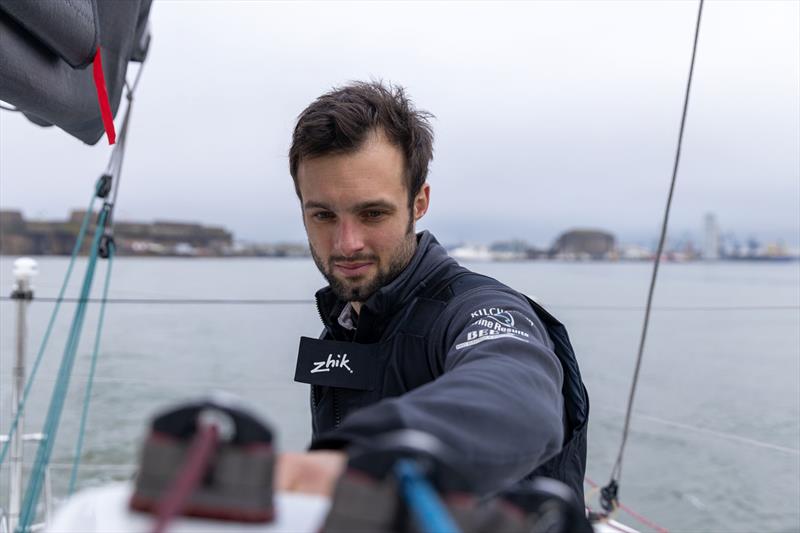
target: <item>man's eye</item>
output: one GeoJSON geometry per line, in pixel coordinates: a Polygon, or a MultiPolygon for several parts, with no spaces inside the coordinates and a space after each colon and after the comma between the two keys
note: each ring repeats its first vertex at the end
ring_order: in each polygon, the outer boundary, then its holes
{"type": "Polygon", "coordinates": [[[330,219],[334,218],[334,214],[330,212],[318,212],[313,214],[312,213],[312,218],[322,221],[330,220],[330,219]]]}
{"type": "Polygon", "coordinates": [[[370,210],[363,213],[363,217],[369,220],[376,220],[382,218],[385,214],[385,212],[377,210],[370,210]]]}

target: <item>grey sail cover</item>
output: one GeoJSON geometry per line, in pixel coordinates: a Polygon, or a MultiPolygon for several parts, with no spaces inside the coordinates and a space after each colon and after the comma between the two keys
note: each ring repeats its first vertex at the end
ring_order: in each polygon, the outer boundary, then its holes
{"type": "Polygon", "coordinates": [[[119,106],[129,61],[143,61],[149,44],[147,21],[152,0],[52,0],[42,1],[20,0],[0,0],[0,99],[15,106],[33,122],[42,126],[55,125],[88,144],[94,144],[103,136],[104,130],[91,65],[97,49],[101,47],[102,63],[111,111],[115,116],[119,106]]]}

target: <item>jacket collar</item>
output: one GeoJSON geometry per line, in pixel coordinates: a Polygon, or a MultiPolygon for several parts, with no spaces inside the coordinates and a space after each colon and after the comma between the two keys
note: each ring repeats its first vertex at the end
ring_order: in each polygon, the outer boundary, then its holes
{"type": "MultiPolygon", "coordinates": [[[[423,231],[417,234],[417,248],[414,255],[408,265],[395,279],[372,294],[362,305],[358,325],[368,327],[373,324],[382,324],[437,278],[437,274],[443,269],[457,264],[429,231],[423,231]]],[[[324,324],[332,332],[337,332],[341,327],[336,320],[347,303],[337,299],[328,285],[316,293],[317,305],[324,324]]]]}

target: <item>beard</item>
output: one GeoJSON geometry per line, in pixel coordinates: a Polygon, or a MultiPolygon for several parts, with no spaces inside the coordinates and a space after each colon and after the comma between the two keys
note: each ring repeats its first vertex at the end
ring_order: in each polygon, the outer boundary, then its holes
{"type": "Polygon", "coordinates": [[[309,246],[312,257],[316,265],[329,284],[331,289],[339,300],[349,302],[364,302],[375,292],[395,279],[405,268],[413,257],[416,247],[416,237],[414,233],[412,224],[399,247],[386,259],[385,264],[376,254],[358,254],[351,256],[331,256],[326,259],[321,258],[309,240],[309,246]],[[337,277],[334,273],[334,262],[358,262],[374,262],[377,271],[373,274],[352,279],[344,279],[337,277]]]}

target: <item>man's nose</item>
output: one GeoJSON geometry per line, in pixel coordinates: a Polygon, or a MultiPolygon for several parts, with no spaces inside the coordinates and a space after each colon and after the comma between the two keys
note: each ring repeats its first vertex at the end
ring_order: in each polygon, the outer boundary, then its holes
{"type": "Polygon", "coordinates": [[[352,256],[364,249],[364,242],[362,228],[359,227],[359,224],[353,221],[342,219],[338,227],[336,247],[342,256],[348,257],[352,256]]]}

